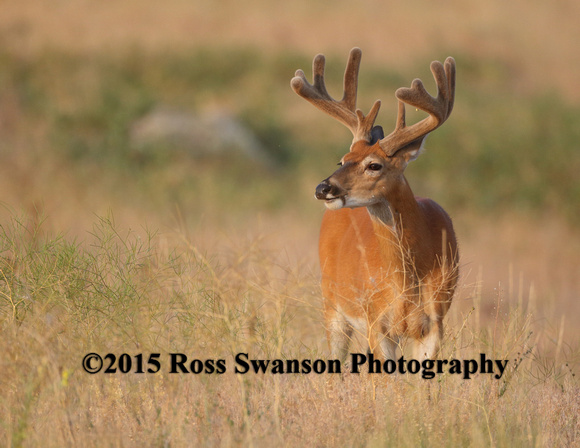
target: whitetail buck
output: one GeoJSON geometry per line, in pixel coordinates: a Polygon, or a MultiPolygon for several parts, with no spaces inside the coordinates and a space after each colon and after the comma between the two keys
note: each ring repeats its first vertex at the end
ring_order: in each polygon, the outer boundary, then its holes
{"type": "Polygon", "coordinates": [[[430,65],[439,91],[435,99],[427,93],[420,79],[414,79],[411,88],[397,89],[398,115],[394,131],[385,137],[382,128],[374,125],[381,102],[376,100],[367,117],[356,106],[358,74],[362,51],[355,47],[350,53],[344,77],[344,95],[341,101],[334,100],[327,92],[324,81],[325,56],[317,55],[313,62],[313,85],[309,84],[302,70],[297,71],[290,84],[295,92],[348,127],[354,136],[349,152],[339,161],[340,168],[316,187],[316,199],[324,200],[327,208],[322,221],[319,245],[327,336],[332,356],[345,360],[353,327],[366,338],[372,351],[389,359],[394,359],[400,337],[410,337],[416,341],[414,355],[416,359],[434,358],[438,353],[443,332],[442,321],[450,306],[458,275],[458,248],[451,220],[445,211],[434,201],[414,196],[403,173],[409,162],[416,159],[428,134],[445,122],[453,108],[455,85],[455,60],[448,57],[444,65],[436,61],[430,65]],[[405,126],[405,103],[427,112],[429,116],[414,125],[405,126]]]}

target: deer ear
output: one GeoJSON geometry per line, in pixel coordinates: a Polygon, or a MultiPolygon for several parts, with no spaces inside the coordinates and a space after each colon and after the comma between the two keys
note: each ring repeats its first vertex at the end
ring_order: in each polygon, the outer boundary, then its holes
{"type": "Polygon", "coordinates": [[[371,139],[370,144],[373,145],[378,141],[384,138],[384,132],[382,127],[377,125],[372,128],[371,133],[371,139]]]}
{"type": "Polygon", "coordinates": [[[411,162],[417,159],[423,149],[423,144],[425,140],[426,136],[424,136],[408,144],[400,149],[396,151],[393,157],[399,157],[407,163],[411,162]]]}

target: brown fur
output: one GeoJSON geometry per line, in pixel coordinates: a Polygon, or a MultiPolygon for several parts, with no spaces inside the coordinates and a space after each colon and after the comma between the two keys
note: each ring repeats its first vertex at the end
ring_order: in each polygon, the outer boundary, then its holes
{"type": "MultiPolygon", "coordinates": [[[[430,199],[415,198],[401,170],[406,164],[404,159],[392,158],[391,164],[376,145],[370,146],[360,141],[345,158],[346,164],[327,180],[332,184],[348,184],[349,194],[356,194],[355,180],[361,177],[360,169],[356,164],[374,152],[385,164],[384,185],[379,181],[374,181],[374,188],[382,192],[386,202],[378,207],[388,207],[393,222],[385,223],[372,215],[366,207],[340,209],[335,211],[327,210],[324,215],[320,234],[319,251],[322,274],[322,288],[325,301],[325,316],[328,330],[332,329],[332,322],[339,310],[348,318],[367,320],[367,338],[373,351],[378,343],[377,338],[386,337],[396,341],[405,335],[420,340],[432,331],[442,332],[442,321],[449,308],[457,280],[458,247],[450,218],[440,206],[430,199]]],[[[329,333],[329,342],[335,336],[329,333]]]]}

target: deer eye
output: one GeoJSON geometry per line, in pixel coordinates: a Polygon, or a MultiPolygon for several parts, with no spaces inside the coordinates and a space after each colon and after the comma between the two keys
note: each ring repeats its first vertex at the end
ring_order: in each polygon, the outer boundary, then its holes
{"type": "Polygon", "coordinates": [[[367,169],[371,170],[372,171],[380,171],[378,170],[382,169],[382,165],[378,163],[372,163],[368,165],[367,169]]]}

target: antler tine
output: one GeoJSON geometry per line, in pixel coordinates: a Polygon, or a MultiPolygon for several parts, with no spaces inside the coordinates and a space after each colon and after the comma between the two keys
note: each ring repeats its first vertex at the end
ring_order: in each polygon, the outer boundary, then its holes
{"type": "Polygon", "coordinates": [[[367,116],[365,116],[361,110],[357,108],[356,113],[358,121],[357,130],[357,136],[355,136],[355,140],[365,139],[369,141],[371,140],[367,137],[370,136],[380,108],[381,104],[381,100],[376,100],[372,107],[367,116]]]}
{"type": "Polygon", "coordinates": [[[444,68],[446,77],[448,81],[449,85],[449,103],[448,107],[447,116],[451,114],[454,104],[455,85],[456,77],[456,70],[455,61],[453,57],[448,57],[445,61],[444,68]]]}
{"type": "Polygon", "coordinates": [[[344,94],[341,101],[350,111],[355,112],[356,107],[358,84],[358,77],[361,59],[362,59],[362,52],[360,48],[354,47],[350,52],[344,76],[343,85],[344,94]]]}
{"type": "Polygon", "coordinates": [[[337,101],[328,94],[324,80],[325,56],[319,53],[313,60],[313,85],[308,82],[303,70],[297,70],[294,77],[291,81],[291,86],[294,91],[319,109],[341,122],[351,130],[355,141],[362,139],[370,140],[370,133],[380,106],[380,102],[376,102],[366,118],[356,107],[358,82],[358,76],[362,53],[360,49],[355,47],[350,52],[345,72],[343,85],[344,93],[341,100],[337,101]]]}
{"type": "Polygon", "coordinates": [[[449,56],[446,60],[444,65],[437,61],[431,62],[431,68],[438,90],[436,98],[432,97],[426,90],[421,80],[415,78],[410,88],[399,88],[395,94],[399,101],[397,123],[393,132],[379,142],[381,146],[387,155],[391,156],[401,148],[411,143],[418,141],[422,142],[427,135],[442,124],[449,116],[453,108],[455,87],[455,60],[449,56]],[[407,127],[405,123],[405,103],[427,112],[430,116],[411,126],[407,127]]]}

